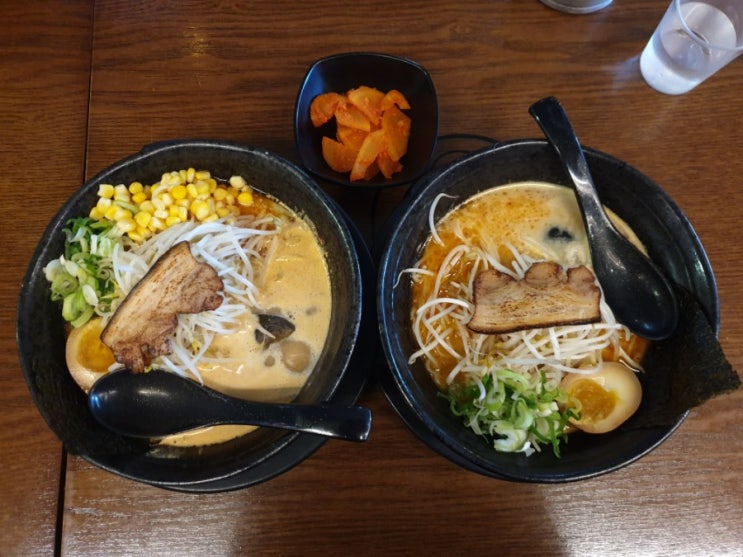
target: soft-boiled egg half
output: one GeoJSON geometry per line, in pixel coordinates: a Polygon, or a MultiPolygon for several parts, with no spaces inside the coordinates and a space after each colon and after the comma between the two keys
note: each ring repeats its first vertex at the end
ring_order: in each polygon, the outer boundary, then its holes
{"type": "Polygon", "coordinates": [[[83,325],[73,329],[68,336],[66,346],[66,363],[73,378],[85,392],[89,391],[95,381],[108,371],[111,365],[115,363],[115,359],[111,350],[101,341],[102,323],[102,318],[93,318],[83,325]]]}
{"type": "Polygon", "coordinates": [[[605,433],[616,428],[632,416],[639,407],[642,396],[642,388],[635,371],[623,364],[616,362],[604,362],[595,374],[566,374],[561,383],[561,387],[567,392],[571,399],[577,399],[580,403],[580,419],[570,418],[570,423],[581,430],[590,433],[605,433]]]}

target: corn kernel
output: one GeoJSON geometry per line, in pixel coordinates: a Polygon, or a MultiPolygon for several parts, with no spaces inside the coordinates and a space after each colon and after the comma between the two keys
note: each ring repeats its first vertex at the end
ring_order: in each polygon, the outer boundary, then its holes
{"type": "Polygon", "coordinates": [[[203,222],[212,222],[218,219],[219,218],[217,214],[216,213],[212,213],[203,219],[203,222]]]}
{"type": "Polygon", "coordinates": [[[133,218],[140,227],[146,228],[150,222],[152,218],[152,214],[148,212],[144,211],[139,211],[133,218]]]}
{"type": "Polygon", "coordinates": [[[114,200],[129,202],[131,198],[130,194],[126,186],[122,184],[120,184],[114,187],[114,200]]]}
{"type": "Polygon", "coordinates": [[[115,211],[114,212],[114,216],[112,220],[121,221],[119,220],[133,219],[133,215],[131,211],[118,206],[114,206],[115,211]]]}
{"type": "Polygon", "coordinates": [[[102,220],[105,216],[105,211],[101,210],[98,206],[94,206],[91,210],[89,214],[89,217],[94,220],[99,221],[97,220],[102,220]]]}
{"type": "Polygon", "coordinates": [[[151,231],[146,227],[138,226],[136,230],[136,233],[142,237],[144,241],[145,240],[152,236],[152,231],[151,231]]]}
{"type": "Polygon", "coordinates": [[[147,200],[142,202],[139,206],[140,212],[144,211],[149,213],[154,214],[156,208],[151,200],[147,200]]]}
{"type": "Polygon", "coordinates": [[[190,211],[193,216],[197,219],[201,221],[205,219],[209,214],[209,208],[208,204],[204,201],[200,200],[195,200],[190,207],[190,211]]]}
{"type": "Polygon", "coordinates": [[[188,192],[187,188],[184,185],[180,184],[173,187],[170,193],[174,200],[179,200],[183,199],[187,196],[188,192]]]}
{"type": "Polygon", "coordinates": [[[212,194],[215,200],[220,201],[222,201],[227,197],[228,193],[227,189],[226,189],[222,187],[217,187],[212,194]]]}
{"type": "Polygon", "coordinates": [[[197,196],[202,195],[208,195],[210,192],[210,188],[209,183],[202,180],[199,181],[195,183],[195,184],[197,192],[197,196]]]}
{"type": "Polygon", "coordinates": [[[181,221],[178,216],[169,216],[165,219],[165,223],[166,227],[169,227],[180,223],[181,221]]]}
{"type": "Polygon", "coordinates": [[[127,232],[128,237],[133,241],[139,244],[140,244],[145,240],[144,236],[140,234],[137,230],[133,230],[127,232]]]}
{"type": "Polygon", "coordinates": [[[174,200],[172,195],[168,192],[164,192],[160,197],[160,198],[165,206],[166,207],[172,205],[174,200]]]}
{"type": "Polygon", "coordinates": [[[186,187],[188,195],[190,198],[194,199],[198,196],[198,191],[196,185],[192,183],[189,183],[186,187]]]}
{"type": "Polygon", "coordinates": [[[127,233],[131,231],[136,230],[137,225],[133,218],[129,217],[130,218],[123,218],[117,221],[116,225],[118,229],[122,232],[127,233]]]}
{"type": "Polygon", "coordinates": [[[159,209],[154,212],[154,217],[156,217],[160,219],[166,219],[169,215],[169,213],[167,209],[159,209]]]}
{"type": "Polygon", "coordinates": [[[216,212],[219,217],[222,218],[229,216],[231,213],[230,207],[222,206],[216,208],[216,212]]]}
{"type": "Polygon", "coordinates": [[[135,181],[130,184],[128,189],[130,193],[132,195],[145,192],[144,191],[144,186],[139,182],[135,181]]]}
{"type": "Polygon", "coordinates": [[[110,220],[115,220],[115,216],[117,212],[118,207],[112,205],[106,209],[105,214],[105,218],[109,219],[110,220]]]}
{"type": "Polygon", "coordinates": [[[145,192],[143,191],[132,194],[131,200],[134,204],[139,205],[145,201],[147,200],[147,196],[145,192]]]}
{"type": "Polygon", "coordinates": [[[247,184],[245,180],[242,176],[236,175],[230,177],[229,182],[233,187],[239,188],[243,188],[247,186],[247,184]]]}
{"type": "Polygon", "coordinates": [[[163,210],[167,209],[165,204],[161,198],[156,196],[151,197],[151,201],[154,206],[156,210],[163,210]]]}
{"type": "Polygon", "coordinates": [[[156,217],[153,217],[150,221],[147,227],[150,230],[154,232],[159,231],[164,229],[164,222],[160,219],[156,217]]]}
{"type": "Polygon", "coordinates": [[[114,186],[109,184],[100,184],[97,195],[102,198],[106,198],[109,199],[113,198],[114,194],[114,186]]]}
{"type": "Polygon", "coordinates": [[[252,205],[253,201],[253,197],[252,192],[246,191],[239,194],[237,198],[238,203],[243,206],[248,206],[252,205]]]}
{"type": "Polygon", "coordinates": [[[164,174],[161,179],[161,184],[167,187],[172,187],[181,183],[180,174],[176,171],[164,174]]]}
{"type": "Polygon", "coordinates": [[[194,168],[193,167],[189,167],[186,173],[186,178],[185,183],[192,183],[194,179],[196,172],[194,168]]]}
{"type": "Polygon", "coordinates": [[[96,206],[98,209],[105,213],[105,212],[112,204],[112,200],[109,198],[102,197],[98,199],[96,206]]]}
{"type": "Polygon", "coordinates": [[[194,175],[194,180],[202,180],[210,178],[211,176],[210,172],[205,170],[200,170],[202,171],[196,171],[194,175]]]}

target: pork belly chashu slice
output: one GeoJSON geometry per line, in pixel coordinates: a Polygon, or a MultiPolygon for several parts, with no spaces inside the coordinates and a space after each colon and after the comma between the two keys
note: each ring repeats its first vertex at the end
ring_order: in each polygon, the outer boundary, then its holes
{"type": "Polygon", "coordinates": [[[474,286],[474,314],[467,326],[473,331],[486,334],[502,334],[521,330],[554,326],[592,323],[600,320],[600,291],[592,272],[585,265],[564,270],[557,262],[537,262],[527,270],[523,279],[517,280],[494,269],[483,271],[476,276],[474,286]]]}
{"type": "Polygon", "coordinates": [[[117,361],[136,373],[144,371],[158,356],[170,353],[169,338],[177,326],[177,315],[212,310],[220,306],[223,298],[219,293],[224,287],[222,280],[212,267],[195,259],[191,253],[189,243],[184,241],[176,244],[160,257],[122,302],[101,334],[101,340],[112,350],[117,361]]]}

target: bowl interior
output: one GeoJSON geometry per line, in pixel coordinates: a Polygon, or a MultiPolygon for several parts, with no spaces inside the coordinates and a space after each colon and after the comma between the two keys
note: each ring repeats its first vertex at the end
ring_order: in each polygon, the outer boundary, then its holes
{"type": "MultiPolygon", "coordinates": [[[[391,374],[386,383],[388,398],[403,419],[421,439],[452,460],[472,470],[495,477],[526,481],[555,482],[581,479],[604,473],[628,464],[654,448],[673,432],[685,416],[662,427],[631,428],[632,420],[640,420],[662,393],[645,392],[641,408],[625,427],[603,435],[573,434],[561,450],[561,458],[556,458],[548,447],[529,457],[519,454],[497,453],[482,439],[463,426],[460,419],[451,414],[446,401],[439,396],[422,363],[407,365],[408,355],[417,350],[410,326],[410,281],[398,281],[399,271],[413,265],[428,234],[428,215],[432,200],[441,192],[455,197],[443,197],[437,205],[436,220],[474,194],[494,186],[523,181],[543,181],[566,185],[567,179],[560,163],[545,141],[528,140],[507,143],[473,154],[422,180],[410,190],[408,203],[390,220],[393,224],[380,265],[378,289],[378,315],[383,344],[391,374]]],[[[698,238],[682,212],[662,190],[646,177],[626,164],[598,151],[586,149],[587,159],[602,200],[631,226],[648,248],[650,255],[673,280],[695,293],[711,324],[720,321],[717,292],[711,268],[698,238]]]]}
{"type": "Polygon", "coordinates": [[[64,240],[61,230],[70,218],[86,214],[94,204],[99,183],[129,183],[135,180],[152,183],[165,171],[193,167],[210,170],[214,176],[225,179],[238,173],[257,189],[275,197],[312,222],[326,254],[333,292],[331,321],[327,341],[316,367],[296,400],[299,404],[331,400],[342,379],[358,337],[362,308],[360,266],[351,233],[339,210],[308,176],[286,161],[265,151],[230,143],[211,141],[183,141],[156,144],[110,167],[88,182],[64,204],[45,232],[28,268],[19,299],[17,336],[21,364],[31,392],[43,416],[68,449],[109,470],[141,481],[168,486],[180,486],[222,478],[262,463],[301,438],[300,434],[264,428],[232,441],[200,449],[151,448],[148,443],[120,437],[101,427],[88,412],[86,396],[70,377],[65,364],[65,328],[58,303],[51,301],[43,267],[62,252],[64,240]]]}
{"type": "Polygon", "coordinates": [[[329,182],[354,187],[388,187],[410,183],[419,177],[428,167],[438,134],[438,104],[433,82],[425,69],[413,61],[385,54],[360,52],[340,54],[321,59],[312,65],[305,76],[296,101],[294,126],[296,147],[303,165],[316,177],[329,182]],[[323,159],[321,145],[323,135],[335,138],[335,125],[333,121],[317,128],[310,121],[310,104],[317,95],[328,92],[344,93],[362,85],[374,87],[384,92],[394,89],[401,91],[409,101],[411,108],[407,113],[412,121],[408,150],[402,161],[404,169],[387,180],[380,176],[372,181],[350,182],[348,174],[343,174],[333,171],[323,159]]]}

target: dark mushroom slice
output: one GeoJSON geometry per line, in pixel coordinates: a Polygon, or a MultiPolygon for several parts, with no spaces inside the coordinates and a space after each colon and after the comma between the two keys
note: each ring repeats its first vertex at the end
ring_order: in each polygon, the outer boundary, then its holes
{"type": "Polygon", "coordinates": [[[295,326],[292,322],[280,315],[274,314],[258,314],[260,328],[255,330],[255,338],[258,343],[266,347],[275,342],[278,342],[290,336],[295,330],[295,326]]]}

